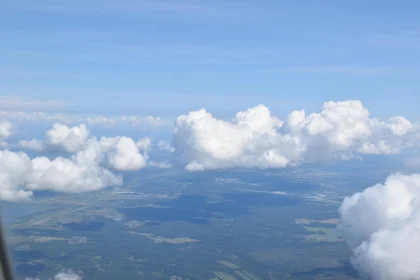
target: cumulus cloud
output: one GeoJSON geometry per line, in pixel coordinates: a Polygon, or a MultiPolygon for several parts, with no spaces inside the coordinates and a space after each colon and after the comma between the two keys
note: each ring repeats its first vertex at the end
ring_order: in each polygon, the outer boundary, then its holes
{"type": "Polygon", "coordinates": [[[15,201],[18,200],[23,200],[27,199],[33,195],[33,193],[22,188],[22,186],[24,183],[24,178],[31,170],[31,160],[24,152],[16,153],[6,150],[3,151],[0,151],[0,199],[3,200],[15,201]]]}
{"type": "Polygon", "coordinates": [[[28,155],[22,152],[14,152],[6,150],[0,151],[0,199],[12,201],[22,200],[30,198],[33,195],[32,190],[51,190],[65,192],[81,192],[92,191],[104,188],[108,186],[117,186],[122,184],[122,177],[115,174],[99,165],[101,154],[96,150],[92,148],[80,152],[69,158],[65,158],[59,157],[52,160],[45,157],[38,157],[30,159],[28,155]]]}
{"type": "Polygon", "coordinates": [[[420,174],[405,175],[397,173],[389,176],[383,184],[378,184],[346,198],[339,209],[340,217],[340,223],[339,228],[347,239],[350,246],[353,250],[353,256],[351,261],[355,268],[372,279],[397,280],[419,279],[420,271],[420,260],[419,256],[420,248],[420,174]]]}
{"type": "Polygon", "coordinates": [[[82,125],[72,127],[70,128],[66,125],[58,123],[55,123],[51,130],[47,131],[45,138],[46,145],[59,150],[72,153],[77,152],[83,149],[87,141],[89,136],[89,132],[85,125],[81,124],[82,125]]]}
{"type": "Polygon", "coordinates": [[[109,164],[115,169],[121,171],[131,171],[138,170],[147,166],[147,150],[150,145],[150,139],[146,138],[141,140],[136,143],[131,138],[122,136],[123,137],[107,138],[101,138],[100,142],[105,148],[108,151],[107,156],[109,164]],[[145,151],[145,154],[141,154],[140,151],[141,149],[145,151]]]}
{"type": "Polygon", "coordinates": [[[8,121],[0,121],[0,139],[9,137],[11,134],[12,126],[10,122],[8,121]]]}
{"type": "MultiPolygon", "coordinates": [[[[43,156],[30,159],[28,155],[22,152],[14,152],[6,150],[0,151],[0,199],[13,201],[27,199],[33,195],[32,191],[39,190],[51,190],[63,192],[84,192],[98,190],[110,186],[118,186],[122,184],[122,176],[116,174],[111,170],[122,171],[135,171],[147,166],[149,152],[151,144],[151,139],[147,137],[136,142],[131,138],[123,136],[95,138],[89,137],[89,133],[84,125],[70,128],[64,125],[56,124],[53,129],[47,132],[44,142],[34,139],[30,141],[20,141],[16,146],[23,148],[39,151],[46,149],[53,148],[75,153],[67,157],[59,157],[52,159],[43,156]]],[[[167,167],[162,163],[159,167],[167,167]]]]}
{"type": "Polygon", "coordinates": [[[109,137],[103,137],[98,140],[96,137],[90,137],[88,128],[82,124],[78,126],[69,127],[65,124],[55,123],[51,130],[47,131],[43,141],[33,139],[29,141],[25,140],[18,141],[17,148],[27,149],[35,151],[52,150],[65,151],[63,152],[76,153],[94,149],[98,155],[101,154],[101,160],[107,159],[109,165],[113,168],[119,171],[132,171],[144,168],[147,164],[148,154],[151,144],[151,139],[147,137],[139,140],[136,143],[132,138],[123,136],[109,137]]]}
{"type": "Polygon", "coordinates": [[[320,112],[307,115],[303,110],[291,112],[284,123],[272,115],[268,108],[263,105],[259,105],[242,112],[238,112],[232,121],[219,120],[203,109],[178,117],[175,123],[174,134],[175,157],[183,164],[187,170],[198,170],[241,167],[278,168],[309,162],[354,158],[360,154],[392,154],[413,146],[413,138],[417,130],[416,126],[409,121],[402,117],[394,117],[387,121],[380,121],[370,117],[369,111],[357,100],[335,102],[326,102],[320,112]]]}
{"type": "Polygon", "coordinates": [[[122,185],[122,178],[114,174],[110,171],[102,167],[95,163],[94,159],[90,159],[86,160],[78,154],[69,159],[59,157],[53,160],[51,160],[45,157],[37,157],[32,160],[32,172],[27,177],[25,185],[29,190],[50,190],[66,192],[82,192],[98,190],[110,186],[122,185]]]}
{"type": "Polygon", "coordinates": [[[261,105],[244,112],[239,112],[233,121],[229,122],[217,119],[203,109],[178,117],[175,124],[174,139],[175,152],[177,159],[186,164],[187,170],[197,170],[236,167],[284,167],[299,159],[302,147],[299,139],[289,135],[281,135],[276,131],[283,124],[271,116],[267,108],[261,105]]]}

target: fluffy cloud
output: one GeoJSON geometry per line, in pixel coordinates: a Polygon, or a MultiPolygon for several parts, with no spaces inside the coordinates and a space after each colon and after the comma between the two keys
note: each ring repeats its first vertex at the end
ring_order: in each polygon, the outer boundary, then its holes
{"type": "Polygon", "coordinates": [[[23,200],[27,199],[33,195],[31,191],[28,191],[20,187],[24,184],[24,178],[31,170],[31,161],[29,157],[24,153],[16,153],[5,150],[0,152],[0,199],[3,200],[15,201],[16,200],[23,200]]]}
{"type": "Polygon", "coordinates": [[[78,126],[70,127],[64,124],[57,123],[53,125],[52,129],[47,132],[43,141],[33,139],[29,141],[25,140],[21,140],[16,146],[23,149],[27,149],[35,151],[50,150],[55,150],[73,153],[77,153],[82,151],[86,154],[88,150],[95,151],[98,158],[100,153],[101,161],[107,159],[109,165],[113,168],[119,171],[132,171],[144,168],[147,164],[148,155],[147,154],[150,149],[151,143],[151,139],[147,137],[139,140],[136,142],[131,138],[123,136],[111,137],[103,137],[98,140],[94,137],[90,137],[88,129],[82,124],[78,126]]]}
{"type": "MultiPolygon", "coordinates": [[[[6,150],[0,151],[0,199],[13,201],[27,199],[33,195],[32,190],[51,190],[63,192],[82,192],[98,190],[110,186],[118,186],[122,184],[122,177],[113,173],[110,169],[121,171],[134,171],[146,167],[152,139],[146,137],[136,142],[131,138],[123,136],[95,138],[90,136],[84,125],[70,128],[64,125],[56,124],[47,134],[45,142],[34,139],[30,141],[20,141],[17,147],[41,151],[49,148],[60,149],[70,152],[77,152],[69,157],[59,157],[52,159],[45,157],[37,157],[30,159],[28,155],[22,152],[14,152],[6,150]]],[[[161,163],[159,167],[165,167],[161,163]]]]}
{"type": "Polygon", "coordinates": [[[339,210],[341,221],[339,227],[347,239],[349,244],[353,250],[352,264],[364,274],[374,279],[394,280],[419,279],[420,271],[420,260],[419,256],[420,248],[420,174],[405,175],[401,174],[393,174],[386,179],[385,183],[376,185],[345,199],[339,210]]]}
{"type": "Polygon", "coordinates": [[[32,171],[26,180],[26,188],[33,190],[46,190],[44,189],[66,192],[81,192],[98,190],[108,186],[122,185],[122,178],[114,174],[110,171],[92,162],[80,160],[79,156],[77,155],[69,159],[60,157],[53,160],[51,160],[45,157],[38,157],[32,160],[32,171]]]}
{"type": "Polygon", "coordinates": [[[121,171],[131,171],[138,170],[147,166],[147,151],[150,145],[150,139],[146,138],[141,140],[136,143],[131,138],[122,136],[123,137],[107,138],[101,138],[100,142],[104,148],[107,152],[107,156],[109,164],[115,169],[121,171]],[[143,150],[146,152],[142,155],[139,150],[143,150]]]}
{"type": "Polygon", "coordinates": [[[186,170],[196,170],[226,168],[239,166],[246,167],[284,167],[299,159],[300,154],[303,148],[298,138],[288,135],[283,136],[276,131],[283,124],[275,118],[271,117],[267,108],[261,105],[244,112],[239,112],[232,123],[217,119],[203,109],[178,117],[175,124],[174,139],[175,152],[177,159],[186,164],[186,170]]]}
{"type": "Polygon", "coordinates": [[[59,123],[55,123],[51,130],[47,131],[45,138],[46,145],[56,149],[61,150],[72,153],[77,152],[83,149],[87,141],[89,136],[89,132],[85,125],[81,124],[81,125],[69,128],[68,126],[59,123]]]}
{"type": "Polygon", "coordinates": [[[290,113],[285,123],[272,116],[267,107],[260,105],[242,112],[238,112],[232,121],[219,120],[203,109],[178,117],[175,124],[174,133],[175,158],[183,164],[187,170],[197,170],[240,167],[277,168],[304,163],[338,159],[349,159],[361,154],[392,154],[413,146],[413,139],[417,128],[409,121],[402,117],[394,117],[387,121],[382,122],[370,117],[369,111],[357,100],[336,102],[331,101],[324,103],[321,112],[306,115],[305,111],[294,111],[290,113]]]}
{"type": "Polygon", "coordinates": [[[10,136],[11,134],[12,126],[10,122],[6,121],[0,121],[0,139],[2,138],[6,138],[10,136]]]}
{"type": "Polygon", "coordinates": [[[16,153],[6,150],[0,152],[0,199],[12,201],[28,199],[33,195],[32,190],[51,190],[65,192],[81,192],[92,191],[104,188],[108,186],[122,185],[122,178],[114,174],[110,171],[100,166],[100,154],[92,148],[80,152],[70,158],[65,158],[59,157],[52,160],[45,157],[37,157],[31,160],[25,153],[21,152],[16,153]]]}

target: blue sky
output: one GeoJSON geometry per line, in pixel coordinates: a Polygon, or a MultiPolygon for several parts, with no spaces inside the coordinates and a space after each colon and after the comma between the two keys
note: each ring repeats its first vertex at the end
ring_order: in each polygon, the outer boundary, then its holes
{"type": "Polygon", "coordinates": [[[141,1],[127,0],[115,1],[105,0],[80,1],[28,1],[16,0],[3,3],[0,13],[0,95],[40,100],[56,100],[59,106],[49,104],[42,110],[103,114],[130,114],[172,117],[203,107],[220,116],[231,116],[237,111],[262,103],[268,106],[274,114],[284,118],[293,109],[305,109],[310,112],[319,110],[325,100],[360,99],[375,117],[385,118],[399,114],[411,119],[420,118],[418,107],[420,87],[420,30],[420,1],[305,1],[301,0],[255,1],[141,1]]]}

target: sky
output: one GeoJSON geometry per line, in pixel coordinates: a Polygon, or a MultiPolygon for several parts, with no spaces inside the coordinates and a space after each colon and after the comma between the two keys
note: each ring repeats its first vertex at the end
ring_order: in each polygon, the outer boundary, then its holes
{"type": "Polygon", "coordinates": [[[307,1],[303,0],[251,1],[173,1],[139,0],[41,1],[5,0],[0,11],[0,109],[103,115],[118,115],[131,114],[172,119],[193,110],[204,108],[221,118],[230,118],[238,111],[261,104],[268,106],[277,116],[284,117],[292,110],[320,111],[324,101],[361,100],[374,116],[380,118],[402,115],[409,119],[420,119],[418,104],[420,69],[420,22],[419,14],[420,2],[412,0],[402,1],[307,1]]]}
{"type": "Polygon", "coordinates": [[[339,209],[340,225],[353,252],[351,263],[361,273],[375,279],[417,279],[420,274],[420,173],[405,174],[420,171],[420,97],[420,1],[363,0],[347,1],[325,0],[222,0],[205,1],[167,0],[49,0],[44,1],[4,0],[0,4],[0,201],[31,202],[41,190],[69,193],[91,192],[107,188],[125,188],[124,177],[147,168],[188,172],[229,169],[276,169],[324,163],[357,162],[373,158],[378,162],[399,159],[405,166],[404,173],[391,173],[386,180],[344,199],[339,209]]]}

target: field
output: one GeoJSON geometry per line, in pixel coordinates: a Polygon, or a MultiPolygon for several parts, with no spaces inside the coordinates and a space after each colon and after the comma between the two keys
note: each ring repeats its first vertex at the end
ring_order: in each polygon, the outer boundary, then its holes
{"type": "Polygon", "coordinates": [[[137,174],[128,180],[124,189],[69,195],[45,193],[35,201],[17,204],[9,203],[2,205],[3,218],[7,226],[8,240],[18,278],[33,277],[48,279],[63,268],[70,268],[84,275],[85,279],[133,279],[139,276],[146,279],[215,279],[227,280],[240,279],[246,280],[269,279],[356,279],[357,275],[348,262],[350,252],[336,228],[337,220],[337,206],[349,190],[348,184],[338,187],[330,185],[335,180],[330,173],[320,173],[315,177],[286,173],[229,171],[202,174],[184,173],[137,174]]]}

